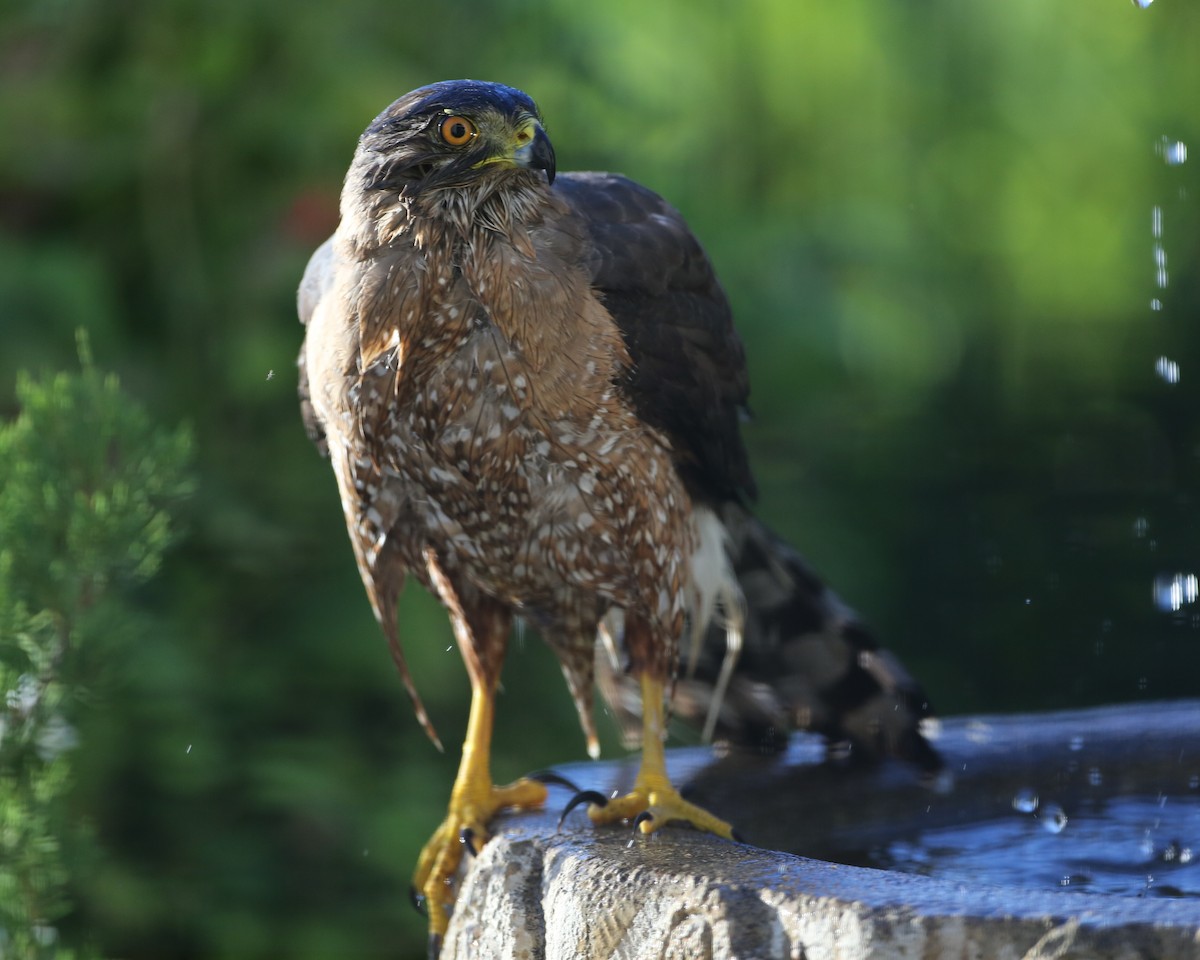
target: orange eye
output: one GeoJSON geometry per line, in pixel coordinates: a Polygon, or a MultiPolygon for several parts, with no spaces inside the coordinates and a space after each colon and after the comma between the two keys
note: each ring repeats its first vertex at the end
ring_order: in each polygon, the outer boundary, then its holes
{"type": "Polygon", "coordinates": [[[463,146],[475,137],[477,132],[475,125],[465,117],[457,115],[452,115],[444,119],[440,126],[440,134],[444,142],[454,147],[463,146]]]}

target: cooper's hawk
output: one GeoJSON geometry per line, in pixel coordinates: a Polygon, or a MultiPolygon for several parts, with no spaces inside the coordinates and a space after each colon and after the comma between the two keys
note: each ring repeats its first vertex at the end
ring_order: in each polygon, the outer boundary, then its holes
{"type": "Polygon", "coordinates": [[[795,556],[745,510],[755,490],[738,426],[749,391],[742,347],[711,264],[679,214],[656,194],[620,176],[596,173],[556,174],[554,153],[534,101],[520,91],[494,83],[451,81],[420,88],[394,101],[364,132],[345,180],[338,231],[313,256],[301,284],[298,309],[308,331],[299,362],[302,406],[312,437],[329,452],[360,574],[422,725],[437,740],[406,667],[396,628],[396,600],[409,574],[440,598],[450,616],[474,692],[468,729],[446,819],[421,854],[414,882],[428,904],[434,953],[447,923],[464,830],[481,842],[497,809],[542,804],[546,788],[531,779],[494,787],[488,765],[495,691],[514,615],[534,624],[559,658],[593,754],[591,695],[598,632],[636,689],[632,704],[610,666],[605,688],[622,708],[641,712],[642,764],[631,794],[587,808],[597,824],[635,818],[644,833],[677,819],[729,838],[730,826],[682,799],[667,778],[663,761],[664,701],[675,676],[682,641],[698,655],[699,672],[684,684],[686,714],[711,714],[720,732],[754,738],[796,722],[934,767],[938,761],[915,727],[926,709],[919,690],[795,556]],[[736,674],[723,705],[727,635],[739,640],[745,629],[752,674],[736,674]]]}

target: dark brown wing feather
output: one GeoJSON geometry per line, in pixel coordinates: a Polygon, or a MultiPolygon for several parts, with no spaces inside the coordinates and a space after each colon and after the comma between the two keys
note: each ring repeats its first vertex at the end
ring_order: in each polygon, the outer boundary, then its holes
{"type": "Polygon", "coordinates": [[[707,256],[679,213],[654,192],[618,175],[597,173],[575,173],[558,176],[553,187],[578,215],[592,243],[590,262],[594,286],[620,328],[633,361],[623,383],[640,418],[665,433],[677,449],[679,471],[693,496],[711,502],[754,498],[755,485],[739,430],[749,391],[743,346],[734,328],[730,307],[707,256]]]}
{"type": "MultiPolygon", "coordinates": [[[[881,648],[854,613],[813,574],[801,556],[737,504],[754,495],[755,487],[739,431],[749,390],[743,348],[733,326],[730,308],[706,254],[677,211],[652,191],[615,174],[564,174],[555,181],[555,191],[576,211],[590,240],[593,283],[622,332],[634,364],[624,383],[640,417],[665,433],[678,450],[678,466],[692,495],[718,508],[729,539],[730,556],[746,600],[745,647],[718,718],[717,736],[768,750],[783,745],[789,727],[822,732],[833,745],[852,743],[858,756],[899,755],[930,774],[941,767],[941,758],[921,733],[921,721],[932,713],[923,691],[891,653],[881,648]]],[[[708,715],[726,648],[725,630],[716,622],[709,627],[693,671],[676,686],[675,713],[699,727],[708,715]]],[[[636,728],[637,686],[611,672],[604,657],[599,659],[601,688],[621,719],[636,728]]]]}

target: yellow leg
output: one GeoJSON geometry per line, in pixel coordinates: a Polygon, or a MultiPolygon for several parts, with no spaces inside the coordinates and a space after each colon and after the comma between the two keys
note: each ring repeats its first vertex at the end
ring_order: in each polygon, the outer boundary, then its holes
{"type": "Polygon", "coordinates": [[[526,778],[502,787],[493,786],[489,761],[494,712],[495,684],[472,683],[472,702],[460,765],[452,791],[447,816],[423,848],[413,880],[414,889],[423,894],[429,917],[431,953],[434,957],[447,927],[454,900],[453,884],[462,856],[464,833],[469,832],[473,844],[478,848],[488,840],[487,824],[498,811],[507,808],[525,809],[543,805],[547,789],[542,783],[526,778]]]}
{"type": "Polygon", "coordinates": [[[650,814],[637,824],[643,833],[651,833],[672,820],[686,822],[701,830],[734,840],[730,825],[697,806],[684,800],[670,782],[666,772],[663,739],[665,728],[663,682],[644,674],[641,678],[643,716],[642,759],[632,792],[610,800],[605,805],[589,804],[588,813],[593,823],[606,824],[638,817],[642,814],[650,814]]]}

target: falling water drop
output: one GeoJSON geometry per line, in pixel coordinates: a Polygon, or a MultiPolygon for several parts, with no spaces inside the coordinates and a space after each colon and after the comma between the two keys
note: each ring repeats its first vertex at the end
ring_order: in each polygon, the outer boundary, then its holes
{"type": "Polygon", "coordinates": [[[1038,808],[1039,798],[1037,792],[1031,788],[1022,788],[1013,796],[1012,805],[1015,810],[1022,813],[1033,813],[1038,808]]]}
{"type": "Polygon", "coordinates": [[[1051,803],[1043,806],[1039,821],[1045,830],[1053,834],[1059,834],[1064,830],[1068,822],[1068,817],[1062,807],[1057,804],[1051,803]]]}
{"type": "Polygon", "coordinates": [[[1167,263],[1167,255],[1165,249],[1160,241],[1156,241],[1153,247],[1153,255],[1155,266],[1155,278],[1157,286],[1161,289],[1165,289],[1169,284],[1169,273],[1167,263]]]}
{"type": "Polygon", "coordinates": [[[1156,146],[1156,151],[1168,166],[1178,166],[1184,164],[1187,159],[1187,146],[1181,141],[1174,140],[1166,136],[1162,136],[1156,146]]]}
{"type": "Polygon", "coordinates": [[[1164,612],[1174,612],[1180,610],[1182,606],[1194,603],[1200,595],[1200,581],[1194,573],[1180,573],[1160,574],[1155,577],[1153,583],[1153,596],[1155,605],[1164,612]]]}
{"type": "Polygon", "coordinates": [[[1178,363],[1164,356],[1160,356],[1156,361],[1155,366],[1155,370],[1159,377],[1169,384],[1175,384],[1179,382],[1180,376],[1180,371],[1178,363]]]}

